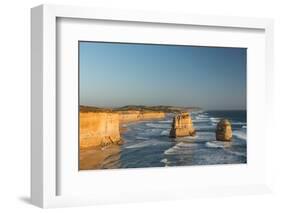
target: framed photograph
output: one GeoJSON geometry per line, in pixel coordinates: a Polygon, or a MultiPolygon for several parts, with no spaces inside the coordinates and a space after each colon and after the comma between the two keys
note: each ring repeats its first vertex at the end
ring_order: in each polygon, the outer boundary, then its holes
{"type": "Polygon", "coordinates": [[[188,14],[166,14],[138,11],[107,10],[62,6],[42,5],[31,10],[32,74],[32,98],[31,195],[32,203],[41,207],[52,207],[124,202],[136,202],[148,200],[162,200],[204,196],[263,193],[270,192],[270,173],[267,149],[270,144],[268,130],[271,117],[267,113],[261,116],[261,112],[270,111],[273,104],[271,98],[273,71],[273,20],[267,19],[187,15],[188,14]]]}

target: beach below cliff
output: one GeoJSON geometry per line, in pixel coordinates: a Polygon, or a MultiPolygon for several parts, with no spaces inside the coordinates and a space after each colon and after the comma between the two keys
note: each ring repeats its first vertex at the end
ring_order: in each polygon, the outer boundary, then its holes
{"type": "Polygon", "coordinates": [[[121,135],[129,129],[125,125],[144,121],[157,120],[165,118],[165,112],[159,111],[155,108],[133,107],[124,107],[117,109],[111,109],[91,107],[80,107],[79,138],[79,170],[102,168],[110,168],[111,167],[107,160],[114,158],[114,161],[119,161],[114,157],[119,155],[120,150],[120,146],[124,141],[121,135]]]}

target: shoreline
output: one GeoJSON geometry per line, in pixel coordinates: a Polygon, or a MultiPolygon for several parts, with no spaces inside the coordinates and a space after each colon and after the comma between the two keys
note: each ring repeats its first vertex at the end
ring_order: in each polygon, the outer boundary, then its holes
{"type": "MultiPolygon", "coordinates": [[[[85,170],[98,169],[103,168],[103,166],[109,158],[116,158],[115,161],[117,161],[119,157],[120,159],[121,146],[124,142],[123,138],[123,134],[128,130],[128,128],[121,125],[126,125],[135,124],[148,121],[154,121],[161,120],[161,118],[154,118],[156,119],[151,118],[151,119],[138,120],[125,122],[125,121],[119,123],[119,127],[120,139],[118,142],[107,144],[104,146],[100,145],[96,146],[80,147],[79,152],[79,170],[85,170]]],[[[163,118],[166,118],[166,113],[165,115],[163,118]]]]}
{"type": "MultiPolygon", "coordinates": [[[[135,124],[148,121],[155,121],[160,120],[166,117],[166,113],[164,116],[165,117],[157,118],[149,118],[136,120],[124,121],[120,121],[119,119],[119,126],[120,140],[115,143],[105,144],[104,146],[102,145],[95,145],[84,147],[85,146],[80,146],[81,151],[82,150],[91,149],[101,149],[105,147],[105,146],[112,145],[119,145],[123,144],[121,135],[127,131],[129,129],[125,126],[122,125],[126,125],[135,124]]],[[[80,139],[81,141],[81,136],[80,139]]]]}
{"type": "MultiPolygon", "coordinates": [[[[87,107],[83,106],[80,110],[80,141],[79,145],[80,149],[84,149],[90,147],[103,147],[112,144],[122,144],[122,140],[121,135],[126,129],[124,124],[128,124],[135,123],[143,121],[149,121],[159,120],[164,118],[170,114],[176,114],[184,112],[192,113],[193,112],[201,111],[201,108],[194,108],[186,107],[182,108],[176,107],[166,107],[164,111],[160,110],[156,111],[156,109],[152,110],[145,108],[141,110],[132,109],[132,107],[126,107],[129,109],[123,110],[125,109],[120,110],[110,111],[106,109],[87,107]]],[[[164,106],[158,106],[161,110],[164,106]]]]}
{"type": "MultiPolygon", "coordinates": [[[[205,127],[207,122],[213,124],[217,122],[211,119],[214,117],[218,119],[225,116],[225,111],[221,111],[220,114],[210,114],[207,112],[200,112],[199,115],[195,114],[194,119],[201,122],[196,123],[198,130],[198,136],[193,139],[188,138],[168,139],[168,132],[163,139],[162,132],[162,127],[158,125],[167,125],[164,128],[166,132],[169,131],[169,125],[165,122],[158,124],[158,120],[170,120],[170,115],[166,114],[162,119],[154,119],[140,120],[120,123],[120,136],[124,141],[124,145],[118,145],[112,144],[105,147],[89,147],[91,148],[81,150],[80,166],[80,170],[101,169],[134,168],[145,168],[150,160],[152,164],[148,167],[180,166],[182,162],[178,160],[186,156],[191,150],[197,152],[199,147],[203,148],[208,154],[205,156],[211,161],[204,161],[204,164],[198,162],[192,163],[191,160],[187,160],[183,165],[207,165],[215,164],[238,163],[244,163],[245,154],[243,151],[246,139],[243,134],[242,139],[238,133],[246,121],[235,113],[228,116],[235,121],[234,123],[239,121],[239,126],[234,126],[234,141],[231,143],[227,142],[227,147],[222,145],[226,143],[216,141],[215,136],[214,129],[205,127]],[[142,135],[143,130],[145,134],[149,132],[152,134],[152,139],[149,135],[142,139],[138,139],[139,133],[142,135]],[[172,140],[178,143],[172,143],[170,147],[166,142],[172,140]],[[155,152],[155,159],[150,159],[150,154],[155,152]],[[192,144],[185,142],[185,140],[192,140],[188,142],[198,142],[200,143],[192,144]],[[201,120],[203,116],[205,120],[206,115],[208,117],[209,121],[202,121],[201,120]],[[156,125],[146,125],[145,123],[150,121],[156,125]],[[222,162],[215,160],[223,155],[222,162]],[[156,132],[148,130],[151,128],[160,130],[156,132]],[[163,164],[162,160],[169,159],[163,164]],[[241,151],[241,144],[243,145],[241,151]],[[157,138],[154,137],[158,134],[157,138]],[[159,160],[154,160],[159,158],[159,160]]],[[[195,155],[193,160],[199,159],[201,155],[195,155]]],[[[242,133],[247,130],[243,129],[242,133]]]]}
{"type": "MultiPolygon", "coordinates": [[[[151,107],[127,106],[119,110],[115,109],[113,110],[91,107],[87,107],[81,106],[79,114],[80,114],[79,157],[79,169],[84,170],[91,168],[98,168],[103,164],[106,159],[113,155],[118,155],[122,144],[124,143],[123,139],[123,135],[128,129],[126,125],[134,124],[147,121],[155,121],[163,119],[170,113],[175,114],[183,110],[191,112],[191,108],[167,107],[163,106],[151,107]],[[160,109],[162,110],[155,110],[160,109]]],[[[193,111],[198,111],[197,109],[193,111]]]]}

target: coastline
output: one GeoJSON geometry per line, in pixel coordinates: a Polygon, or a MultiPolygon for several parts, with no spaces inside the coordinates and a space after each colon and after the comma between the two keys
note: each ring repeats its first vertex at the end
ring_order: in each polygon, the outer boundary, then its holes
{"type": "Polygon", "coordinates": [[[80,150],[80,170],[99,169],[134,168],[191,165],[206,165],[217,164],[242,163],[246,163],[246,126],[245,113],[241,113],[241,117],[231,111],[218,111],[214,114],[207,111],[200,111],[191,113],[197,133],[195,137],[187,136],[188,137],[169,138],[169,132],[171,128],[171,123],[174,113],[166,113],[164,118],[156,119],[139,120],[120,123],[120,136],[125,142],[119,145],[113,144],[102,147],[92,147],[80,150]],[[216,141],[215,136],[215,127],[218,121],[226,115],[232,121],[234,138],[234,142],[224,142],[216,141]]]}
{"type": "MultiPolygon", "coordinates": [[[[126,132],[129,128],[122,126],[125,124],[132,124],[145,121],[151,121],[158,120],[164,118],[166,114],[162,112],[157,112],[154,118],[151,113],[152,112],[148,112],[150,116],[136,116],[133,114],[134,119],[120,119],[120,115],[116,112],[114,113],[119,115],[118,128],[117,140],[106,143],[101,143],[103,137],[97,138],[92,138],[96,141],[92,141],[92,145],[81,146],[81,140],[83,143],[83,139],[80,133],[79,166],[79,170],[83,170],[96,169],[103,168],[103,164],[106,164],[107,160],[112,159],[110,160],[117,161],[120,157],[120,146],[123,142],[122,138],[122,134],[126,132]]],[[[89,115],[91,116],[95,116],[95,114],[101,114],[99,113],[105,114],[101,112],[95,112],[97,113],[90,112],[89,115]]],[[[113,113],[108,112],[109,117],[113,113]]],[[[83,131],[80,125],[80,132],[83,131]]],[[[108,125],[107,122],[102,125],[108,125]]],[[[105,133],[104,138],[108,135],[105,133]]],[[[88,112],[81,112],[82,114],[86,113],[88,112]]],[[[117,132],[115,130],[111,132],[117,132]]],[[[100,132],[96,132],[99,134],[100,136],[100,132]]],[[[106,117],[103,116],[101,119],[106,117]]],[[[116,128],[116,126],[112,128],[116,128]]],[[[144,113],[146,112],[141,112],[144,113]]]]}
{"type": "Polygon", "coordinates": [[[79,145],[81,149],[92,147],[103,147],[112,144],[122,144],[122,139],[120,135],[121,132],[125,131],[123,124],[134,122],[150,120],[155,120],[164,118],[168,114],[172,113],[174,114],[184,112],[189,112],[202,110],[198,107],[187,107],[165,106],[153,106],[131,105],[118,108],[102,108],[86,106],[80,106],[79,118],[80,122],[80,126],[79,145]]]}

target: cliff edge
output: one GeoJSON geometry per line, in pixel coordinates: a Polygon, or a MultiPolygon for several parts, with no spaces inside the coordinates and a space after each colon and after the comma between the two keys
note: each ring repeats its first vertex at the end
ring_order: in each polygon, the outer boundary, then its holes
{"type": "Polygon", "coordinates": [[[118,113],[98,112],[80,112],[80,148],[85,148],[95,146],[104,146],[110,144],[120,144],[121,140],[119,128],[119,117],[118,113]]]}

